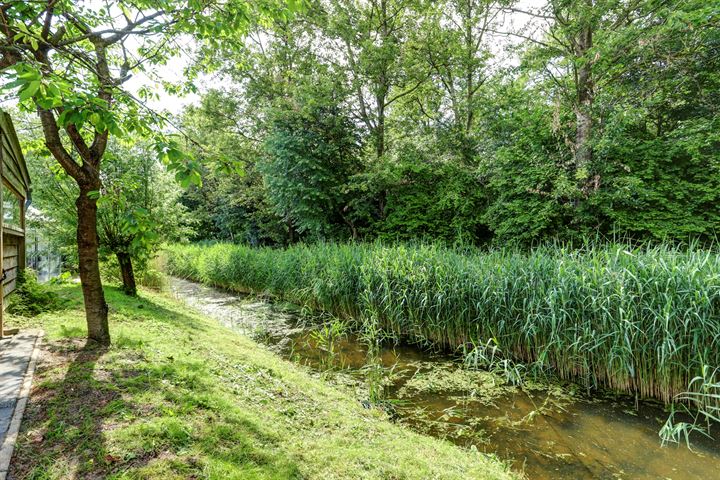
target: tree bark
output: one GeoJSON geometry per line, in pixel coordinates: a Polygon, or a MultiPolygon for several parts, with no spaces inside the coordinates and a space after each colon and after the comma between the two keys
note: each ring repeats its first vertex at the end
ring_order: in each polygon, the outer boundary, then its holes
{"type": "Polygon", "coordinates": [[[592,118],[593,94],[593,81],[590,61],[585,57],[592,46],[592,26],[584,26],[577,41],[577,55],[582,62],[578,69],[577,74],[576,134],[575,143],[575,164],[577,172],[582,172],[584,179],[589,178],[591,173],[589,170],[591,165],[593,153],[591,144],[593,124],[592,118]]]}
{"type": "Polygon", "coordinates": [[[376,154],[376,158],[380,159],[385,154],[385,108],[384,104],[385,100],[385,95],[379,96],[377,100],[378,104],[378,116],[375,130],[376,154]]]}
{"type": "Polygon", "coordinates": [[[82,286],[88,331],[88,338],[104,345],[110,345],[110,336],[108,322],[108,308],[104,295],[99,268],[97,222],[97,201],[91,192],[98,190],[83,184],[80,189],[80,194],[76,202],[78,216],[77,237],[80,279],[82,286]]]}
{"type": "Polygon", "coordinates": [[[118,252],[116,255],[120,269],[123,283],[123,289],[124,293],[130,296],[137,296],[137,290],[131,256],[126,252],[118,252]]]}
{"type": "Polygon", "coordinates": [[[295,243],[296,239],[296,232],[291,219],[287,217],[286,222],[286,224],[288,228],[288,243],[289,245],[293,245],[295,243]]]}
{"type": "Polygon", "coordinates": [[[589,169],[593,155],[591,143],[593,123],[591,111],[592,107],[592,93],[586,84],[589,74],[585,72],[586,68],[582,67],[579,73],[578,104],[576,108],[576,127],[575,150],[575,159],[576,169],[583,172],[587,177],[590,174],[589,169]]]}

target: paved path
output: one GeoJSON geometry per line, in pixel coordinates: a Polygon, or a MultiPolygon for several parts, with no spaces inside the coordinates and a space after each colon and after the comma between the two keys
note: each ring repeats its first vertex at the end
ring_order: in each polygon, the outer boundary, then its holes
{"type": "Polygon", "coordinates": [[[11,337],[0,340],[0,480],[5,480],[20,424],[28,397],[37,355],[37,348],[42,331],[27,330],[11,337]]]}

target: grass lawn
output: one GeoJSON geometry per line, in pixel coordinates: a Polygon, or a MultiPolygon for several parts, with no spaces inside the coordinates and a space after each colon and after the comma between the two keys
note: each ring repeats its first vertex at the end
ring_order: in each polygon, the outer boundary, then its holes
{"type": "Polygon", "coordinates": [[[77,284],[51,287],[70,301],[67,309],[29,319],[10,319],[17,326],[39,325],[47,331],[11,470],[13,479],[196,479],[500,479],[513,477],[499,461],[411,431],[390,423],[381,412],[364,408],[350,392],[326,384],[303,368],[283,360],[248,339],[200,315],[166,295],[143,290],[137,299],[127,297],[115,288],[106,288],[114,344],[109,349],[86,343],[80,288],[77,284]]]}

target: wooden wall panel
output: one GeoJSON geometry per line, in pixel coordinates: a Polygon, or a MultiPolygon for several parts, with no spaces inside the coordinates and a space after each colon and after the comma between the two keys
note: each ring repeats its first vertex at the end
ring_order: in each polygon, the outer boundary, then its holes
{"type": "Polygon", "coordinates": [[[17,257],[18,252],[17,245],[7,244],[6,242],[5,247],[3,253],[3,258],[8,258],[17,257]]]}
{"type": "Polygon", "coordinates": [[[16,289],[16,280],[14,279],[3,285],[3,298],[5,298],[16,289]]]}
{"type": "Polygon", "coordinates": [[[24,268],[25,256],[24,250],[25,246],[24,231],[25,200],[29,198],[30,186],[30,180],[25,160],[10,117],[6,112],[0,110],[0,184],[4,189],[13,190],[21,197],[20,204],[20,228],[10,226],[6,227],[2,224],[3,214],[3,202],[0,201],[0,266],[5,274],[2,283],[3,291],[0,297],[0,339],[3,335],[3,312],[6,304],[5,297],[16,288],[16,283],[19,271],[24,268]]]}
{"type": "MultiPolygon", "coordinates": [[[[5,232],[3,235],[2,262],[2,268],[5,274],[5,278],[2,283],[3,287],[3,299],[15,289],[18,272],[18,267],[20,258],[19,254],[19,250],[22,238],[16,235],[5,232]]],[[[3,301],[3,307],[6,304],[3,301]]]]}

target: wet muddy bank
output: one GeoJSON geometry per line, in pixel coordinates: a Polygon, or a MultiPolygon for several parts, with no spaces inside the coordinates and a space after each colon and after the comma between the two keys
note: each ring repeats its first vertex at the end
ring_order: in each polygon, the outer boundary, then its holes
{"type": "Polygon", "coordinates": [[[520,388],[506,384],[502,378],[489,372],[467,370],[455,359],[411,346],[381,345],[370,361],[366,344],[337,322],[324,322],[306,318],[294,309],[256,297],[222,291],[173,277],[170,288],[176,297],[241,333],[251,336],[288,359],[315,369],[331,381],[357,390],[358,399],[370,405],[370,398],[398,422],[425,433],[444,438],[461,445],[497,455],[533,479],[580,478],[662,478],[681,479],[714,478],[720,469],[720,447],[717,442],[699,439],[692,452],[685,445],[661,447],[658,432],[668,416],[660,405],[642,401],[637,410],[632,398],[591,397],[571,386],[527,384],[520,388]]]}

